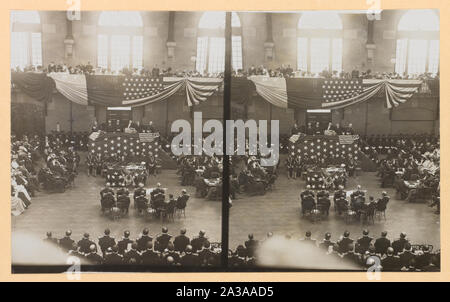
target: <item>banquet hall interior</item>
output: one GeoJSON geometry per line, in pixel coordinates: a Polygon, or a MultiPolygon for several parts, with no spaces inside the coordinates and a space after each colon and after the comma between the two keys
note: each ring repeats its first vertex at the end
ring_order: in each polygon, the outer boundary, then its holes
{"type": "Polygon", "coordinates": [[[67,254],[79,257],[82,263],[119,266],[221,268],[251,271],[260,265],[299,269],[360,269],[374,264],[367,258],[379,256],[383,270],[404,271],[431,271],[440,269],[439,11],[434,10],[384,10],[374,14],[355,11],[232,12],[228,28],[224,12],[150,11],[82,11],[75,15],[65,11],[11,11],[11,197],[12,263],[19,265],[66,265],[67,254]],[[194,129],[194,113],[202,113],[203,122],[214,119],[223,123],[226,105],[232,120],[278,121],[279,160],[275,166],[261,166],[262,152],[251,154],[246,143],[246,155],[180,155],[174,153],[175,121],[183,120],[194,129]],[[228,161],[227,186],[229,192],[223,192],[224,161],[228,161]],[[228,251],[221,250],[225,234],[228,251]],[[223,230],[223,219],[227,219],[228,230],[223,230]],[[225,201],[228,208],[225,217],[222,212],[225,201]]]}

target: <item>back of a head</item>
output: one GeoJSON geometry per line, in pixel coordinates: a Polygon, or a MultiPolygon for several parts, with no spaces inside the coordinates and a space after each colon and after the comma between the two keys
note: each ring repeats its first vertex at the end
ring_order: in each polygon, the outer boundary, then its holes
{"type": "Polygon", "coordinates": [[[386,237],[387,235],[387,231],[383,231],[381,234],[382,237],[386,237]]]}
{"type": "Polygon", "coordinates": [[[142,231],[143,235],[148,235],[149,234],[149,230],[146,228],[142,231]]]}
{"type": "Polygon", "coordinates": [[[311,231],[306,231],[305,236],[308,238],[312,237],[311,236],[311,231]]]}
{"type": "Polygon", "coordinates": [[[89,248],[91,252],[95,252],[96,248],[95,244],[91,244],[89,247],[89,248]]]}
{"type": "Polygon", "coordinates": [[[150,240],[148,243],[147,241],[147,249],[151,250],[153,248],[153,244],[150,240]]]}
{"type": "Polygon", "coordinates": [[[180,230],[180,234],[185,235],[186,234],[186,230],[187,229],[183,228],[180,230]]]}
{"type": "Polygon", "coordinates": [[[71,230],[68,230],[65,232],[66,236],[69,236],[67,237],[71,236],[72,232],[71,230]]]}
{"type": "Polygon", "coordinates": [[[130,236],[130,232],[129,231],[125,231],[124,233],[124,237],[127,238],[130,236]]]}
{"type": "Polygon", "coordinates": [[[162,233],[168,233],[168,228],[167,227],[163,227],[162,229],[162,233]]]}
{"type": "Polygon", "coordinates": [[[392,247],[388,247],[387,251],[387,255],[392,256],[394,252],[394,249],[392,247]]]}
{"type": "Polygon", "coordinates": [[[185,249],[186,254],[187,253],[191,253],[192,251],[192,246],[191,245],[187,245],[185,249]]]}
{"type": "Polygon", "coordinates": [[[106,235],[110,235],[110,229],[106,228],[108,229],[105,229],[104,234],[106,235]]]}

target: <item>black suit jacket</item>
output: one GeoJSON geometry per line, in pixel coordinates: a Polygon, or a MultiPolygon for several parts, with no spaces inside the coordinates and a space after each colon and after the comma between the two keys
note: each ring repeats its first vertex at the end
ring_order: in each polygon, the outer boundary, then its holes
{"type": "Polygon", "coordinates": [[[173,241],[175,251],[184,252],[186,247],[186,246],[190,244],[190,240],[187,236],[183,235],[178,235],[180,236],[175,237],[174,242],[173,241]]]}

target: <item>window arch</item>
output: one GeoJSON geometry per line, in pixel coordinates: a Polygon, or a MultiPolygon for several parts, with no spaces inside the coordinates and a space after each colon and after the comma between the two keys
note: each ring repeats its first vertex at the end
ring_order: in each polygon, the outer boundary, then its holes
{"type": "Polygon", "coordinates": [[[39,12],[35,11],[11,11],[10,17],[11,27],[11,56],[10,67],[23,69],[26,67],[31,65],[35,67],[42,66],[42,37],[39,12]]]}
{"type": "Polygon", "coordinates": [[[411,10],[402,15],[397,26],[397,44],[396,49],[395,72],[402,74],[410,74],[408,75],[421,74],[427,72],[433,74],[439,73],[439,16],[430,10],[411,10]]]}
{"type": "Polygon", "coordinates": [[[106,69],[116,72],[124,68],[136,69],[139,70],[143,68],[143,21],[139,12],[135,11],[105,11],[100,14],[98,24],[97,59],[97,66],[106,69]]]}
{"type": "MultiPolygon", "coordinates": [[[[225,40],[224,36],[225,20],[225,12],[221,11],[219,12],[204,12],[200,19],[198,27],[197,47],[196,66],[196,70],[201,73],[207,72],[212,73],[224,72],[225,62],[225,40]]],[[[232,19],[231,23],[232,27],[232,66],[234,70],[243,69],[242,56],[242,44],[241,25],[239,17],[236,12],[232,12],[232,19]]]]}
{"type": "Polygon", "coordinates": [[[325,70],[340,72],[342,71],[343,43],[343,25],[340,17],[336,12],[328,11],[315,11],[302,13],[298,22],[297,57],[297,68],[302,71],[307,71],[313,73],[319,73],[325,70]]]}

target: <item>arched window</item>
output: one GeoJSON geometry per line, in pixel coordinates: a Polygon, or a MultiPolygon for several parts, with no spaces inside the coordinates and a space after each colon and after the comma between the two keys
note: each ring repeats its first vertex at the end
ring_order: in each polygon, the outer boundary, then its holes
{"type": "Polygon", "coordinates": [[[35,66],[42,66],[42,37],[39,12],[35,11],[11,11],[10,19],[11,25],[11,59],[10,64],[11,68],[23,68],[30,65],[35,66]]]}
{"type": "MultiPolygon", "coordinates": [[[[207,72],[214,73],[223,72],[225,64],[225,40],[224,36],[225,20],[225,12],[204,12],[199,22],[199,26],[197,42],[196,70],[201,73],[207,72]]],[[[234,70],[243,69],[242,56],[242,43],[241,26],[239,18],[236,12],[232,12],[232,66],[234,70]]]]}
{"type": "Polygon", "coordinates": [[[103,68],[113,71],[119,71],[125,67],[139,70],[143,68],[143,22],[140,13],[135,11],[105,11],[100,14],[98,24],[99,26],[98,31],[97,66],[103,68]]]}
{"type": "Polygon", "coordinates": [[[427,72],[435,75],[439,70],[439,17],[432,10],[412,10],[405,13],[401,18],[397,27],[397,42],[395,66],[395,71],[400,74],[421,74],[427,72]]]}
{"type": "Polygon", "coordinates": [[[343,28],[340,16],[337,13],[329,11],[315,11],[302,13],[298,23],[297,58],[297,68],[302,71],[308,71],[312,73],[319,73],[325,70],[338,72],[342,71],[343,41],[343,28]]]}

